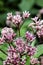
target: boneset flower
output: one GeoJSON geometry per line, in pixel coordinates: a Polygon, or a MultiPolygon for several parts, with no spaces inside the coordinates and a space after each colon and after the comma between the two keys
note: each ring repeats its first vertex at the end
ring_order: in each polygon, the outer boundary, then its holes
{"type": "Polygon", "coordinates": [[[39,17],[33,17],[35,18],[30,18],[35,22],[37,22],[38,18],[39,17]]]}
{"type": "Polygon", "coordinates": [[[19,15],[14,15],[12,21],[16,26],[17,26],[21,24],[22,24],[23,20],[22,22],[22,17],[19,15]]]}
{"type": "Polygon", "coordinates": [[[43,38],[43,28],[41,28],[41,29],[37,31],[37,34],[39,38],[43,38]]]}
{"type": "Polygon", "coordinates": [[[36,48],[33,47],[28,45],[29,44],[24,43],[24,41],[23,40],[19,38],[18,40],[17,38],[15,45],[17,46],[15,48],[11,46],[9,47],[8,52],[8,56],[6,60],[5,60],[3,64],[5,65],[9,64],[10,65],[10,64],[17,65],[21,64],[19,65],[24,65],[26,62],[26,57],[24,60],[22,59],[23,53],[25,53],[29,56],[33,56],[36,51],[36,48]]]}
{"type": "Polygon", "coordinates": [[[31,18],[34,22],[31,23],[30,22],[29,27],[32,27],[33,31],[35,28],[36,31],[40,30],[43,26],[43,20],[41,20],[39,19],[38,21],[38,17],[33,17],[35,18],[31,18]]]}
{"type": "Polygon", "coordinates": [[[29,45],[30,46],[26,45],[25,48],[25,52],[26,52],[28,56],[33,56],[35,54],[36,50],[36,48],[29,45]]]}
{"type": "Polygon", "coordinates": [[[29,40],[31,43],[35,38],[33,34],[32,34],[28,31],[27,31],[25,36],[27,40],[29,40]]]}
{"type": "Polygon", "coordinates": [[[30,62],[32,65],[37,64],[39,64],[38,58],[31,57],[30,62]]]}
{"type": "Polygon", "coordinates": [[[9,47],[7,51],[8,52],[6,60],[3,62],[3,65],[25,65],[26,61],[27,60],[26,55],[30,57],[34,55],[36,51],[36,48],[35,47],[33,47],[27,43],[27,41],[30,43],[31,42],[35,39],[35,36],[31,33],[29,31],[26,32],[26,34],[25,34],[25,39],[24,39],[20,37],[20,26],[24,22],[22,20],[28,18],[30,16],[30,13],[25,11],[25,12],[23,12],[23,14],[16,13],[16,15],[12,15],[12,13],[9,13],[7,14],[8,16],[7,16],[7,22],[9,24],[12,22],[18,28],[18,31],[19,31],[19,37],[15,39],[14,38],[16,34],[14,32],[12,28],[8,28],[8,27],[3,28],[1,32],[1,35],[5,41],[9,43],[14,42],[12,44],[9,44],[9,47]],[[27,39],[25,40],[25,39],[27,39]],[[15,45],[13,46],[13,45],[15,45]],[[14,47],[15,46],[15,47],[14,47]]]}
{"type": "Polygon", "coordinates": [[[40,25],[40,18],[38,21],[38,17],[33,17],[35,18],[30,18],[35,22],[30,23],[29,26],[33,27],[34,29],[35,27],[40,25]]]}
{"type": "Polygon", "coordinates": [[[24,39],[18,38],[16,41],[15,46],[16,44],[16,49],[20,54],[24,54],[25,53],[30,56],[34,55],[35,51],[36,53],[36,48],[33,47],[27,44],[25,44],[27,43],[22,40],[24,39]]]}
{"type": "Polygon", "coordinates": [[[15,43],[17,51],[20,53],[24,53],[25,49],[25,43],[22,38],[17,38],[19,39],[16,39],[15,43]]]}
{"type": "Polygon", "coordinates": [[[28,12],[26,11],[24,13],[23,11],[23,16],[24,20],[25,18],[29,18],[30,14],[28,10],[28,12]]]}
{"type": "Polygon", "coordinates": [[[4,64],[5,65],[9,64],[10,65],[10,64],[15,65],[20,65],[18,64],[22,65],[23,64],[24,65],[25,63],[24,59],[23,62],[21,58],[20,59],[20,54],[16,51],[17,50],[12,47],[11,46],[8,50],[8,55],[7,60],[3,62],[4,64]]]}
{"type": "Polygon", "coordinates": [[[12,42],[16,34],[14,32],[12,28],[11,28],[6,27],[2,29],[1,34],[3,38],[4,36],[5,41],[11,42],[11,40],[12,42]]]}

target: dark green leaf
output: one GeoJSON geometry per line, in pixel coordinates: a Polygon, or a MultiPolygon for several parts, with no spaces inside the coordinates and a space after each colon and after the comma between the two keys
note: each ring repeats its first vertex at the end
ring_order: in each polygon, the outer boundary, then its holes
{"type": "Polygon", "coordinates": [[[42,7],[43,7],[43,0],[36,0],[36,4],[42,7]]]}
{"type": "Polygon", "coordinates": [[[29,10],[34,4],[35,0],[22,0],[22,1],[19,6],[20,7],[22,11],[29,10]]]}

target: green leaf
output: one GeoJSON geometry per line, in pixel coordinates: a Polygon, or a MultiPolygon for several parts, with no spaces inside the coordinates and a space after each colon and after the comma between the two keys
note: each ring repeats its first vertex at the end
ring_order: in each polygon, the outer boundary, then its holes
{"type": "Polygon", "coordinates": [[[21,0],[23,1],[19,4],[19,8],[20,7],[22,11],[29,10],[34,4],[35,0],[21,0]]]}
{"type": "MultiPolygon", "coordinates": [[[[0,46],[0,50],[1,49],[5,52],[7,53],[8,45],[7,43],[2,43],[4,44],[0,46]]],[[[7,56],[1,51],[0,52],[0,59],[1,57],[4,61],[5,60],[7,56]]]]}
{"type": "Polygon", "coordinates": [[[3,63],[0,58],[0,65],[3,65],[3,63]]]}
{"type": "Polygon", "coordinates": [[[30,65],[30,58],[31,57],[27,56],[27,60],[25,65],[30,65]]]}
{"type": "Polygon", "coordinates": [[[4,44],[0,45],[0,49],[4,50],[6,53],[7,47],[8,49],[8,44],[6,43],[2,43],[4,44]]]}
{"type": "Polygon", "coordinates": [[[36,4],[42,7],[43,7],[43,0],[36,0],[36,4]]]}
{"type": "Polygon", "coordinates": [[[27,20],[25,21],[24,22],[24,23],[21,28],[20,33],[21,31],[21,36],[24,37],[25,35],[25,31],[26,33],[29,23],[33,22],[31,20],[27,20]]]}
{"type": "Polygon", "coordinates": [[[34,47],[36,43],[36,38],[31,44],[31,46],[33,46],[34,47]]]}
{"type": "Polygon", "coordinates": [[[0,59],[1,57],[4,61],[5,60],[7,56],[0,51],[0,59]]]}
{"type": "Polygon", "coordinates": [[[33,14],[34,15],[38,13],[40,11],[38,9],[33,7],[30,11],[32,15],[33,14]]]}
{"type": "Polygon", "coordinates": [[[40,57],[41,54],[42,56],[43,52],[43,44],[37,46],[37,51],[34,56],[34,57],[38,57],[36,58],[40,57]]]}

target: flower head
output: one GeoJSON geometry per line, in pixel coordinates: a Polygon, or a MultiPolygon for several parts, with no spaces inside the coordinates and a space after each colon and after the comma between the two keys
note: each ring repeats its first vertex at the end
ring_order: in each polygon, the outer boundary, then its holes
{"type": "Polygon", "coordinates": [[[30,62],[32,65],[37,64],[39,63],[38,58],[31,57],[30,62]]]}
{"type": "Polygon", "coordinates": [[[17,26],[21,24],[22,24],[23,20],[22,22],[22,17],[19,15],[14,15],[12,21],[16,26],[17,26]]]}
{"type": "Polygon", "coordinates": [[[6,60],[6,61],[3,62],[4,65],[10,64],[8,65],[12,64],[13,65],[20,65],[18,64],[22,65],[23,64],[24,65],[25,64],[25,60],[22,61],[21,57],[20,59],[20,55],[17,51],[16,53],[17,50],[12,47],[11,46],[8,50],[8,56],[6,60]]]}
{"type": "Polygon", "coordinates": [[[29,17],[30,15],[29,10],[28,12],[26,11],[24,12],[23,13],[23,17],[24,19],[29,17]]]}
{"type": "Polygon", "coordinates": [[[27,31],[25,36],[27,37],[25,38],[31,42],[35,39],[34,35],[27,31]]]}
{"type": "Polygon", "coordinates": [[[24,53],[25,49],[25,43],[22,38],[17,38],[19,39],[16,39],[15,43],[17,51],[20,53],[24,53]]]}
{"type": "Polygon", "coordinates": [[[41,28],[41,29],[37,31],[37,34],[39,38],[43,38],[43,28],[41,28]]]}
{"type": "Polygon", "coordinates": [[[25,48],[25,52],[26,52],[28,56],[33,56],[35,54],[36,50],[36,48],[29,45],[30,46],[26,45],[25,48]]]}
{"type": "Polygon", "coordinates": [[[30,18],[35,22],[37,22],[38,18],[39,17],[33,17],[35,18],[30,18]]]}
{"type": "Polygon", "coordinates": [[[9,42],[13,41],[14,38],[16,34],[14,32],[12,28],[10,28],[6,27],[2,29],[1,33],[2,37],[4,37],[5,40],[9,42]]]}

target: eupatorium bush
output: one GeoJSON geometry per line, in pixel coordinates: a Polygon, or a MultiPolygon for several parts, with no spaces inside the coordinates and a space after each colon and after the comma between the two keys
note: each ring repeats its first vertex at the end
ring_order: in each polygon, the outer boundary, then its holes
{"type": "MultiPolygon", "coordinates": [[[[27,56],[31,58],[30,59],[28,58],[30,61],[27,62],[31,62],[30,63],[30,64],[34,64],[32,65],[37,64],[39,63],[37,58],[34,58],[33,56],[37,50],[34,46],[31,45],[34,40],[35,40],[36,36],[32,33],[31,34],[28,30],[25,34],[25,37],[20,36],[20,31],[21,27],[23,24],[24,22],[25,24],[24,19],[25,21],[28,17],[29,19],[30,13],[26,11],[21,14],[21,15],[17,13],[14,15],[11,14],[13,13],[9,13],[7,14],[7,18],[6,22],[9,27],[4,27],[1,32],[0,42],[0,46],[2,44],[4,44],[4,42],[7,42],[9,46],[8,47],[7,53],[8,51],[7,55],[6,53],[7,57],[6,60],[3,61],[3,65],[26,65],[27,61],[27,60],[27,56]],[[19,31],[19,35],[17,36],[15,35],[17,35],[12,28],[9,28],[11,23],[16,27],[17,27],[18,31],[19,31]]],[[[36,17],[31,19],[35,22],[33,23],[32,23],[28,26],[31,26],[33,29],[36,28],[37,34],[39,38],[41,38],[41,34],[42,36],[43,34],[40,33],[43,31],[41,28],[43,27],[42,25],[43,21],[41,23],[39,19],[37,22],[38,17],[36,17]],[[40,23],[39,24],[39,22],[40,22],[40,23]],[[34,25],[35,25],[35,26],[34,27],[34,25]],[[41,27],[40,28],[40,26],[41,26],[41,27]],[[40,31],[40,29],[41,29],[41,30],[40,31]]],[[[5,52],[1,50],[4,54],[5,54],[5,52]]]]}

